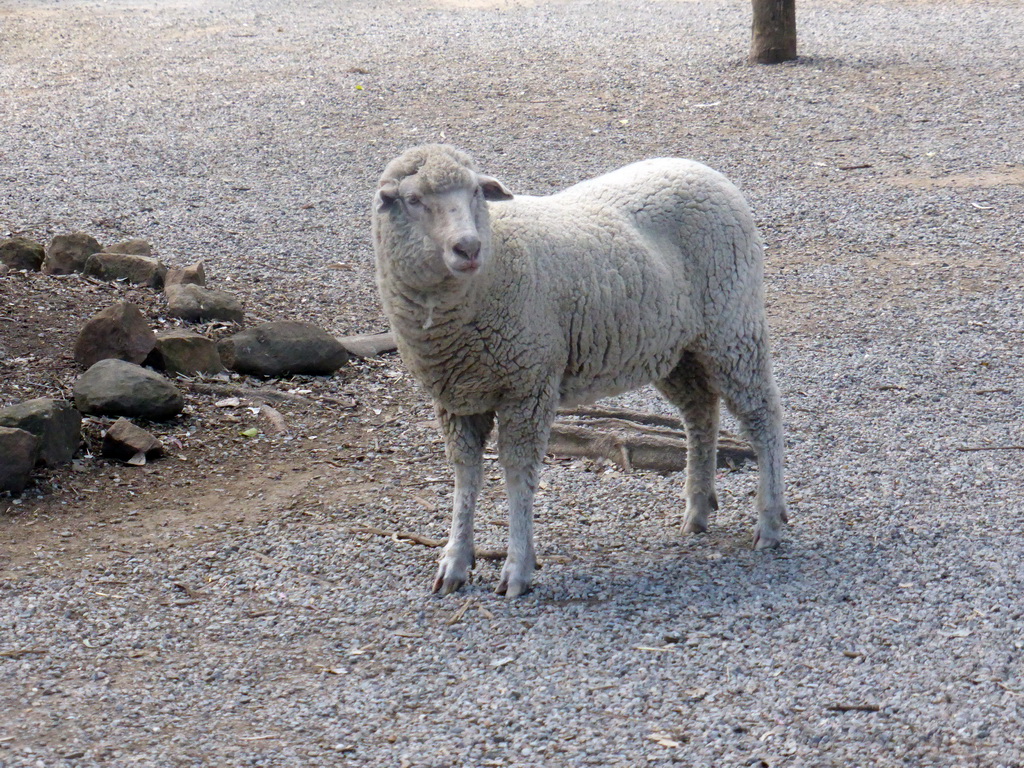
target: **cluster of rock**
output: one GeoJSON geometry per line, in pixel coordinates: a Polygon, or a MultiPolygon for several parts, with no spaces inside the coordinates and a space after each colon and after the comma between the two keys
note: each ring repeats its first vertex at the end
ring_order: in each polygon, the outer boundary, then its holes
{"type": "MultiPolygon", "coordinates": [[[[245,329],[217,342],[194,331],[179,328],[155,334],[139,306],[119,301],[86,321],[74,345],[74,359],[85,370],[74,385],[74,403],[43,398],[0,409],[0,491],[22,492],[35,465],[53,466],[70,461],[81,444],[82,414],[120,418],[104,431],[102,455],[140,465],[162,454],[163,447],[153,435],[129,421],[133,418],[161,422],[182,412],[185,398],[170,377],[212,375],[227,371],[273,378],[298,374],[331,375],[349,361],[350,354],[364,358],[395,348],[389,333],[339,339],[312,324],[289,321],[267,322],[245,329]]],[[[224,321],[242,323],[243,306],[229,293],[207,289],[202,261],[185,268],[169,268],[153,257],[150,245],[142,240],[133,240],[103,249],[95,239],[83,233],[55,237],[48,248],[19,237],[0,242],[0,257],[7,269],[31,269],[57,275],[79,272],[108,280],[119,280],[165,290],[169,315],[190,322],[224,321]]]]}
{"type": "Polygon", "coordinates": [[[117,281],[164,290],[169,315],[189,322],[222,321],[242,323],[244,309],[236,297],[224,291],[207,288],[202,262],[183,268],[170,268],[153,255],[153,248],[146,240],[134,239],[105,247],[87,233],[78,232],[53,237],[48,247],[26,238],[16,237],[0,242],[0,259],[4,269],[38,271],[53,275],[79,273],[107,281],[117,281]]]}

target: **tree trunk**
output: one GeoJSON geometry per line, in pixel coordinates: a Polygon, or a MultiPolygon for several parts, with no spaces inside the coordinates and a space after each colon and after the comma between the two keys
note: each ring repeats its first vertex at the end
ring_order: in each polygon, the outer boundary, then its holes
{"type": "Polygon", "coordinates": [[[763,64],[772,64],[795,59],[797,55],[797,44],[795,0],[753,0],[752,44],[749,59],[750,63],[763,64]]]}

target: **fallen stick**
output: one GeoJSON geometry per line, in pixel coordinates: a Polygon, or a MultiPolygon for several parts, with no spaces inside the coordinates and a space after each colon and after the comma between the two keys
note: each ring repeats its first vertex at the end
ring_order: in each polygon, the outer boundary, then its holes
{"type": "Polygon", "coordinates": [[[833,704],[826,707],[828,710],[838,712],[877,712],[881,710],[881,706],[873,704],[833,704]]]}
{"type": "Polygon", "coordinates": [[[470,597],[464,601],[460,607],[455,611],[453,615],[446,620],[446,624],[452,625],[460,621],[474,602],[474,598],[470,597]]]}
{"type": "Polygon", "coordinates": [[[559,411],[559,415],[565,417],[606,418],[619,419],[638,424],[654,426],[667,427],[681,431],[685,431],[685,426],[680,418],[672,416],[664,416],[646,413],[624,408],[609,406],[580,406],[559,411]]]}
{"type": "Polygon", "coordinates": [[[382,332],[342,337],[338,339],[342,346],[352,355],[359,358],[379,357],[384,354],[396,351],[397,345],[393,334],[389,332],[382,332]]]}
{"type": "Polygon", "coordinates": [[[49,652],[45,649],[25,648],[27,649],[17,649],[4,651],[0,651],[0,657],[17,659],[24,655],[37,654],[43,655],[49,652]]]}
{"type": "MultiPolygon", "coordinates": [[[[392,531],[365,525],[350,528],[350,533],[375,535],[389,538],[396,542],[405,541],[430,548],[440,548],[445,546],[448,541],[430,538],[416,533],[392,531]]],[[[507,550],[488,550],[476,548],[473,555],[478,559],[487,560],[497,560],[504,559],[507,555],[507,550]]]]}
{"type": "MultiPolygon", "coordinates": [[[[660,472],[675,472],[685,470],[687,446],[685,424],[679,417],[651,414],[614,406],[584,406],[562,411],[553,427],[548,452],[557,455],[606,459],[628,472],[634,469],[648,469],[660,472]]],[[[728,433],[721,433],[718,440],[717,467],[733,467],[755,459],[755,454],[748,444],[728,433]]]]}
{"type": "Polygon", "coordinates": [[[997,446],[958,446],[956,450],[963,452],[996,451],[1005,450],[1024,450],[1024,445],[1001,445],[997,446]]]}
{"type": "MultiPolygon", "coordinates": [[[[396,542],[404,541],[431,548],[440,548],[445,546],[448,541],[430,538],[416,533],[392,531],[366,525],[358,525],[349,529],[350,533],[374,535],[389,538],[396,542]]],[[[504,560],[507,556],[507,550],[491,550],[476,548],[474,552],[475,559],[486,560],[504,560]]],[[[537,569],[541,568],[544,563],[563,563],[570,562],[571,558],[563,555],[553,555],[549,556],[538,556],[537,561],[537,569]]]]}

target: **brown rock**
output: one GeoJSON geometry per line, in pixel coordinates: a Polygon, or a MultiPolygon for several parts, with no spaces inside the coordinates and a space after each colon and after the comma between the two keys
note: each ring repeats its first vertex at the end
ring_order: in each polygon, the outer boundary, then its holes
{"type": "Polygon", "coordinates": [[[288,321],[280,321],[260,324],[220,341],[219,348],[222,360],[229,369],[243,373],[265,376],[279,376],[297,374],[331,374],[348,361],[350,355],[337,339],[322,329],[307,323],[288,321]]]}
{"type": "Polygon", "coordinates": [[[26,238],[16,237],[0,241],[0,261],[9,268],[19,270],[39,271],[45,257],[45,250],[43,245],[26,238]]]}
{"type": "Polygon", "coordinates": [[[81,414],[67,401],[44,398],[37,398],[0,409],[0,426],[20,429],[29,432],[39,438],[39,461],[51,467],[71,461],[81,442],[81,414]]]}
{"type": "Polygon", "coordinates": [[[122,301],[102,311],[90,319],[82,329],[74,347],[74,359],[84,367],[88,368],[98,361],[109,358],[116,358],[135,363],[143,362],[156,345],[156,338],[145,317],[135,305],[122,301]]]}
{"type": "Polygon", "coordinates": [[[160,366],[170,375],[214,374],[224,370],[222,362],[215,342],[191,331],[173,330],[158,335],[156,341],[156,350],[159,355],[160,366]]]}
{"type": "Polygon", "coordinates": [[[74,389],[76,407],[83,413],[117,416],[139,417],[155,421],[166,420],[180,413],[184,406],[184,399],[180,392],[168,379],[154,372],[131,363],[116,359],[104,359],[95,364],[76,381],[74,389]]]}
{"type": "Polygon", "coordinates": [[[105,250],[106,253],[113,253],[143,256],[152,256],[152,247],[150,243],[142,239],[132,239],[124,242],[109,246],[105,250]]]}
{"type": "Polygon", "coordinates": [[[179,284],[166,287],[165,294],[167,299],[169,315],[193,322],[220,320],[240,323],[244,315],[243,309],[239,301],[232,295],[226,292],[207,288],[193,284],[179,284]]]}
{"type": "Polygon", "coordinates": [[[152,459],[163,455],[164,450],[161,442],[149,432],[134,424],[123,416],[113,423],[106,431],[103,438],[102,449],[102,455],[126,461],[135,459],[135,463],[144,463],[136,459],[141,454],[146,459],[152,459]]]}
{"type": "Polygon", "coordinates": [[[83,273],[108,281],[123,280],[131,284],[144,285],[154,288],[162,288],[167,270],[166,266],[153,257],[123,253],[104,252],[90,255],[87,259],[83,268],[83,273]]]}
{"type": "Polygon", "coordinates": [[[98,241],[85,233],[78,232],[68,235],[59,235],[54,237],[51,242],[42,265],[42,271],[48,274],[62,275],[82,271],[89,256],[103,250],[98,241]]]}
{"type": "Polygon", "coordinates": [[[37,461],[40,438],[24,430],[8,427],[0,427],[0,491],[9,491],[16,494],[23,490],[37,461]]]}
{"type": "Polygon", "coordinates": [[[194,264],[180,268],[169,268],[165,278],[165,288],[174,285],[192,284],[204,287],[206,286],[206,279],[204,265],[203,261],[199,261],[194,264]]]}

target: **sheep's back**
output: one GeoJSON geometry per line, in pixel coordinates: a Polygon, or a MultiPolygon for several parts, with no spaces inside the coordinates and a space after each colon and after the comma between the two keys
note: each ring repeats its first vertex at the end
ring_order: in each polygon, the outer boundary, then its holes
{"type": "Polygon", "coordinates": [[[507,311],[511,297],[518,297],[518,315],[522,338],[554,339],[559,347],[544,357],[561,365],[561,398],[567,402],[581,402],[628,390],[668,374],[700,324],[693,307],[694,277],[686,264],[666,253],[658,238],[642,232],[621,211],[601,205],[565,205],[553,198],[517,198],[512,202],[492,206],[492,227],[496,253],[502,261],[492,292],[493,312],[507,311]]]}

